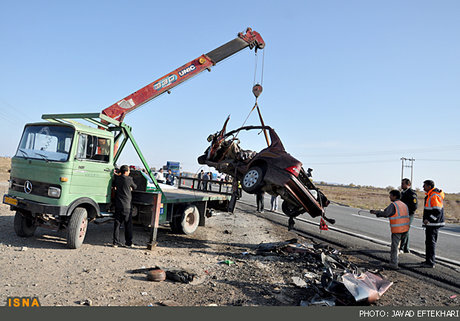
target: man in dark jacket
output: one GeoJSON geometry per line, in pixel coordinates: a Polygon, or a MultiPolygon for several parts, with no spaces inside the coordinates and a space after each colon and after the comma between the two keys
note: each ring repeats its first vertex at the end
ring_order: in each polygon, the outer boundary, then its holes
{"type": "Polygon", "coordinates": [[[426,241],[425,239],[426,251],[426,261],[422,263],[422,266],[432,268],[435,266],[435,248],[438,236],[438,232],[439,228],[445,225],[444,220],[444,213],[443,202],[445,195],[443,191],[437,188],[432,180],[424,180],[423,188],[426,193],[423,215],[423,227],[425,227],[426,241]]]}
{"type": "MultiPolygon", "coordinates": [[[[408,178],[404,178],[401,183],[401,201],[407,205],[409,212],[410,224],[412,224],[414,217],[415,212],[417,208],[417,195],[415,191],[411,187],[411,182],[408,178]]],[[[402,235],[399,251],[405,253],[410,253],[409,244],[409,231],[408,231],[402,235]]]]}
{"type": "Polygon", "coordinates": [[[121,166],[119,175],[114,175],[112,185],[115,190],[115,207],[113,241],[114,247],[123,246],[120,242],[119,237],[119,232],[121,224],[124,223],[125,235],[125,245],[131,247],[132,245],[132,221],[131,204],[132,196],[131,191],[137,187],[133,180],[133,178],[129,176],[130,170],[127,165],[121,166]]]}

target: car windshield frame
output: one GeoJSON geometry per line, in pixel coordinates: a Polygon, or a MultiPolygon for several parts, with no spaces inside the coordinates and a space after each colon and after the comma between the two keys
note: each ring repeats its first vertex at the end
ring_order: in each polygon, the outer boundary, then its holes
{"type": "Polygon", "coordinates": [[[16,152],[15,157],[27,159],[35,159],[56,162],[67,162],[69,159],[74,139],[75,132],[75,128],[69,126],[54,124],[31,124],[25,126],[23,133],[16,152]]]}

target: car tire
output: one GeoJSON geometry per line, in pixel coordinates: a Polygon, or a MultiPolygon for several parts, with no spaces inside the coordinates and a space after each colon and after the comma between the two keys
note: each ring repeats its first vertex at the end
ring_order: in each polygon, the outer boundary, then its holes
{"type": "Polygon", "coordinates": [[[244,191],[248,193],[253,194],[259,191],[263,184],[264,173],[262,169],[263,168],[257,167],[259,166],[254,166],[249,169],[246,173],[241,181],[241,185],[244,191]]]}
{"type": "Polygon", "coordinates": [[[282,206],[282,210],[284,214],[290,217],[295,217],[301,214],[302,213],[302,209],[300,207],[296,206],[291,203],[287,201],[283,201],[282,206]]]}
{"type": "Polygon", "coordinates": [[[74,249],[79,248],[82,244],[86,234],[88,224],[87,213],[86,209],[82,207],[78,207],[73,210],[68,226],[67,237],[67,244],[69,248],[74,249]]]}
{"type": "Polygon", "coordinates": [[[32,218],[27,217],[23,215],[18,211],[17,211],[14,218],[14,229],[17,235],[21,237],[28,237],[33,236],[37,226],[32,218]]]}

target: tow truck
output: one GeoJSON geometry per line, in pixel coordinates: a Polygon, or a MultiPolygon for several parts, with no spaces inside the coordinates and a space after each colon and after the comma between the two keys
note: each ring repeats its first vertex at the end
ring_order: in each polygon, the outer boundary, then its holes
{"type": "MultiPolygon", "coordinates": [[[[98,113],[50,114],[41,115],[44,122],[26,124],[16,153],[12,160],[8,193],[3,196],[3,203],[9,205],[11,210],[16,212],[14,219],[14,230],[19,237],[33,236],[37,226],[67,230],[67,246],[74,249],[81,247],[84,240],[89,222],[97,222],[113,216],[112,191],[111,184],[116,164],[127,142],[131,142],[144,167],[144,171],[132,171],[131,173],[138,188],[133,192],[132,210],[133,222],[137,221],[150,228],[150,238],[147,248],[152,249],[156,244],[157,230],[160,224],[169,223],[173,231],[191,234],[200,226],[205,226],[205,219],[212,209],[225,209],[230,199],[230,193],[225,193],[223,187],[219,186],[217,193],[199,191],[195,189],[167,188],[156,181],[132,133],[132,127],[123,121],[126,115],[146,103],[205,70],[210,70],[217,63],[247,47],[256,51],[265,47],[265,43],[259,33],[249,28],[245,32],[238,33],[236,38],[217,48],[189,62],[122,99],[98,113]]],[[[179,180],[179,185],[185,184],[184,180],[179,180]]],[[[226,184],[210,181],[215,184],[226,184]]]]}

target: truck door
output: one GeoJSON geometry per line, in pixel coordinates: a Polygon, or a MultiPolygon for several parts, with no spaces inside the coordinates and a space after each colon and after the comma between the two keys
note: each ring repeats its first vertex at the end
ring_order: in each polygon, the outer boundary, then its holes
{"type": "Polygon", "coordinates": [[[81,197],[87,197],[91,198],[98,203],[110,203],[111,181],[113,170],[113,156],[111,146],[111,139],[90,134],[82,133],[78,134],[77,150],[75,160],[73,167],[72,181],[70,191],[71,194],[81,197]]]}

